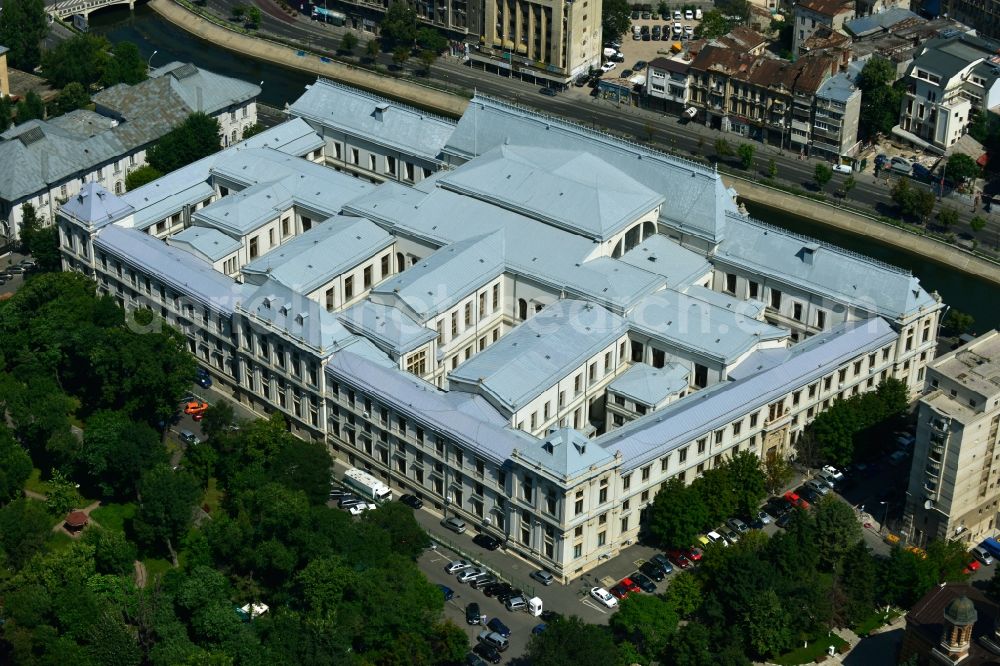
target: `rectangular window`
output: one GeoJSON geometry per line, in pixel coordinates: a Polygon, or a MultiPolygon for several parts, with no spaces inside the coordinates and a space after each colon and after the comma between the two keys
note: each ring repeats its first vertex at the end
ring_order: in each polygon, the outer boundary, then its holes
{"type": "Polygon", "coordinates": [[[326,307],[327,311],[333,311],[335,307],[335,288],[331,287],[332,288],[327,289],[325,295],[326,307]]]}
{"type": "Polygon", "coordinates": [[[725,279],[725,291],[731,294],[735,294],[737,285],[737,276],[734,274],[726,274],[725,279]]]}
{"type": "Polygon", "coordinates": [[[372,286],[372,266],[366,266],[363,270],[363,276],[364,288],[367,289],[372,286]]]}
{"type": "Polygon", "coordinates": [[[679,463],[684,464],[687,459],[688,447],[685,447],[679,450],[679,463]]]}
{"type": "Polygon", "coordinates": [[[345,299],[350,299],[354,296],[353,285],[353,276],[349,276],[345,278],[344,285],[344,295],[345,299]]]}
{"type": "Polygon", "coordinates": [[[771,308],[776,309],[780,309],[781,305],[781,299],[782,293],[778,290],[771,287],[770,294],[770,304],[771,308]]]}
{"type": "Polygon", "coordinates": [[[661,470],[662,472],[666,472],[668,470],[669,462],[669,455],[661,459],[661,470]]]}
{"type": "Polygon", "coordinates": [[[816,326],[821,329],[825,328],[826,313],[821,310],[817,310],[817,317],[816,326]]]}
{"type": "Polygon", "coordinates": [[[799,303],[793,303],[793,318],[798,321],[802,321],[802,305],[799,303]]]}
{"type": "Polygon", "coordinates": [[[759,294],[759,284],[753,281],[749,281],[749,299],[757,299],[759,294]]]}
{"type": "Polygon", "coordinates": [[[467,328],[472,325],[472,303],[466,303],[464,307],[464,323],[467,328]]]}
{"type": "Polygon", "coordinates": [[[697,441],[697,452],[699,455],[704,453],[707,447],[707,438],[702,438],[697,441]]]}
{"type": "Polygon", "coordinates": [[[612,369],[612,360],[613,356],[611,352],[606,352],[604,358],[604,370],[605,374],[610,373],[612,369]]]}
{"type": "Polygon", "coordinates": [[[486,303],[486,293],[482,291],[479,295],[478,304],[479,305],[478,318],[481,321],[485,317],[487,312],[486,303]]]}
{"type": "Polygon", "coordinates": [[[643,482],[648,481],[650,477],[651,470],[651,466],[647,465],[641,469],[641,477],[643,482]]]}
{"type": "Polygon", "coordinates": [[[382,278],[386,277],[390,272],[390,255],[386,255],[381,258],[380,273],[382,278]]]}

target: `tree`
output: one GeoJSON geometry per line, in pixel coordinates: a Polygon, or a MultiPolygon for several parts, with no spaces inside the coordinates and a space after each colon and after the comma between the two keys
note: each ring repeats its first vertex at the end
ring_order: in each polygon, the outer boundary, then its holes
{"type": "Polygon", "coordinates": [[[844,193],[844,197],[847,198],[850,192],[854,189],[856,185],[856,181],[854,175],[849,175],[842,184],[842,188],[844,193]]]}
{"type": "Polygon", "coordinates": [[[723,36],[729,32],[732,28],[732,22],[728,19],[719,10],[711,10],[704,13],[701,23],[695,27],[695,37],[699,39],[711,39],[723,36]]]}
{"type": "Polygon", "coordinates": [[[767,492],[773,495],[782,492],[791,480],[794,473],[788,461],[782,456],[776,455],[767,458],[764,462],[765,482],[767,492]]]}
{"type": "Polygon", "coordinates": [[[261,133],[266,129],[260,122],[256,122],[246,128],[245,128],[242,134],[242,139],[244,140],[261,133]]]}
{"type": "Polygon", "coordinates": [[[955,337],[959,336],[972,329],[975,321],[972,316],[955,309],[950,309],[942,324],[945,331],[948,335],[955,337]]]}
{"type": "Polygon", "coordinates": [[[709,650],[710,632],[703,624],[696,622],[690,622],[681,628],[671,642],[667,654],[667,659],[662,662],[676,666],[714,666],[718,663],[709,650]]]}
{"type": "Polygon", "coordinates": [[[83,85],[77,82],[70,82],[61,91],[56,102],[58,113],[63,114],[78,109],[82,108],[90,103],[90,99],[83,85]]]}
{"type": "Polygon", "coordinates": [[[774,589],[767,589],[759,592],[752,597],[748,611],[744,617],[750,646],[759,655],[765,657],[773,657],[789,648],[792,640],[791,619],[787,610],[785,600],[780,599],[774,589]]]}
{"type": "Polygon", "coordinates": [[[402,46],[397,46],[392,53],[392,61],[397,68],[402,69],[407,61],[409,60],[411,53],[410,47],[402,46]]]}
{"type": "Polygon", "coordinates": [[[112,497],[129,498],[134,495],[138,481],[144,471],[156,464],[166,462],[167,456],[158,433],[146,424],[132,421],[128,415],[122,412],[101,410],[95,413],[86,422],[80,459],[81,467],[104,496],[112,497]]]}
{"type": "Polygon", "coordinates": [[[261,9],[254,5],[250,5],[246,10],[246,20],[245,24],[247,28],[254,29],[258,29],[261,23],[262,17],[261,9]]]}
{"type": "Polygon", "coordinates": [[[626,0],[605,0],[602,6],[602,31],[603,39],[606,41],[619,39],[624,33],[630,29],[631,23],[631,7],[626,0]]]}
{"type": "Polygon", "coordinates": [[[724,138],[718,138],[715,143],[715,152],[718,157],[724,157],[731,156],[733,153],[732,149],[728,141],[724,138]]]}
{"type": "Polygon", "coordinates": [[[21,498],[0,509],[0,545],[8,563],[18,569],[39,551],[52,530],[53,522],[40,502],[21,498]]]}
{"type": "Polygon", "coordinates": [[[386,50],[394,50],[399,47],[410,49],[414,46],[417,33],[417,14],[406,2],[393,2],[380,23],[380,39],[386,50]]]}
{"type": "Polygon", "coordinates": [[[0,43],[9,49],[8,57],[10,65],[24,71],[32,72],[41,62],[40,44],[48,32],[48,19],[43,0],[7,0],[0,15],[0,43]]]}
{"type": "Polygon", "coordinates": [[[37,214],[34,205],[29,202],[22,204],[22,218],[19,231],[22,249],[26,254],[32,254],[32,246],[38,233],[42,227],[42,223],[37,214]]]}
{"type": "MultiPolygon", "coordinates": [[[[328,500],[331,472],[331,458],[323,442],[301,440],[287,433],[283,433],[283,445],[279,455],[272,460],[268,472],[269,477],[291,489],[303,491],[312,504],[324,504],[328,500]]],[[[425,542],[420,549],[427,547],[425,542]]]]}
{"type": "Polygon", "coordinates": [[[417,30],[415,34],[415,42],[418,48],[429,51],[437,55],[443,52],[448,46],[448,40],[438,30],[428,27],[424,27],[417,30]]]}
{"type": "Polygon", "coordinates": [[[655,659],[660,655],[671,637],[676,631],[679,619],[676,611],[668,603],[656,596],[648,595],[632,595],[622,602],[618,611],[612,617],[610,623],[612,629],[618,636],[631,642],[649,659],[655,659]]]}
{"type": "Polygon", "coordinates": [[[844,603],[843,614],[845,622],[853,624],[860,621],[873,611],[878,585],[878,573],[875,560],[865,544],[863,540],[856,543],[843,559],[843,569],[838,581],[846,598],[844,603]]]}
{"type": "Polygon", "coordinates": [[[925,222],[932,212],[935,204],[935,196],[930,190],[923,188],[918,188],[915,190],[914,209],[915,213],[925,222]]]}
{"type": "Polygon", "coordinates": [[[689,571],[684,571],[674,575],[672,581],[662,595],[665,602],[671,606],[679,617],[688,617],[701,607],[703,600],[701,580],[693,573],[689,571]]]}
{"type": "Polygon", "coordinates": [[[130,575],[133,571],[133,563],[137,556],[135,546],[126,539],[124,532],[92,526],[84,532],[83,540],[94,548],[94,562],[98,573],[112,575],[130,575]]]}
{"type": "Polygon", "coordinates": [[[129,41],[122,41],[114,44],[111,50],[113,57],[108,58],[105,63],[105,68],[101,78],[101,83],[106,87],[121,83],[132,85],[138,84],[146,79],[148,75],[148,61],[143,58],[136,44],[129,41]]]}
{"type": "Polygon", "coordinates": [[[125,185],[126,191],[131,191],[160,178],[163,174],[159,171],[150,165],[146,164],[128,173],[125,179],[125,185]]]}
{"type": "Polygon", "coordinates": [[[139,482],[139,497],[140,501],[134,520],[135,532],[140,541],[149,545],[164,544],[176,564],[176,554],[173,545],[187,529],[191,522],[193,510],[201,494],[199,486],[195,478],[184,471],[173,471],[167,464],[161,464],[145,473],[139,482]]]}
{"type": "Polygon", "coordinates": [[[219,125],[217,120],[201,112],[196,112],[188,116],[183,123],[162,137],[147,153],[147,162],[158,171],[165,174],[216,152],[220,149],[219,125]]]}
{"type": "Polygon", "coordinates": [[[0,506],[20,496],[25,483],[32,473],[32,460],[24,449],[13,437],[7,427],[1,427],[0,432],[0,506]]]}
{"type": "Polygon", "coordinates": [[[741,167],[745,170],[749,170],[752,165],[755,149],[753,145],[749,144],[741,144],[737,151],[741,161],[741,167]]]}
{"type": "Polygon", "coordinates": [[[975,179],[979,176],[980,172],[979,166],[973,158],[963,153],[955,153],[948,158],[945,169],[945,177],[955,182],[962,182],[975,179]]]}
{"type": "Polygon", "coordinates": [[[816,165],[814,172],[814,180],[821,191],[827,183],[831,180],[833,172],[830,166],[821,162],[816,165]]]}
{"type": "Polygon", "coordinates": [[[64,516],[71,510],[77,506],[80,498],[76,490],[76,484],[69,479],[59,470],[54,470],[48,482],[48,489],[46,497],[46,506],[53,515],[64,516]]]}
{"type": "Polygon", "coordinates": [[[979,215],[975,215],[969,222],[970,227],[974,232],[979,233],[984,229],[986,225],[986,221],[983,217],[979,215]]]}
{"type": "Polygon", "coordinates": [[[768,174],[771,179],[776,178],[778,174],[778,169],[774,158],[770,158],[768,164],[768,174]]]}
{"type": "Polygon", "coordinates": [[[654,501],[644,514],[648,521],[648,530],[664,547],[675,547],[692,543],[697,535],[708,521],[708,510],[699,495],[692,491],[681,481],[675,477],[665,483],[654,497],[654,501]]]}
{"type": "Polygon", "coordinates": [[[416,521],[413,510],[398,502],[389,502],[375,511],[371,511],[365,514],[363,521],[366,525],[385,532],[391,540],[393,552],[415,561],[418,556],[430,545],[429,537],[416,521]]]}
{"type": "Polygon", "coordinates": [[[853,509],[848,504],[830,495],[824,496],[815,508],[815,523],[814,542],[819,549],[820,564],[830,571],[841,562],[847,554],[862,538],[861,528],[853,509]]]}
{"type": "Polygon", "coordinates": [[[33,91],[29,91],[22,100],[19,101],[16,106],[16,122],[20,124],[33,119],[38,119],[40,120],[45,118],[45,106],[43,101],[39,95],[33,91]]]}
{"type": "Polygon", "coordinates": [[[380,42],[376,39],[372,38],[367,41],[365,51],[367,56],[369,60],[373,61],[377,56],[380,50],[380,42]]]}
{"type": "Polygon", "coordinates": [[[437,60],[438,56],[435,52],[428,50],[421,50],[418,57],[421,63],[424,75],[429,75],[433,63],[437,60]]]}
{"type": "Polygon", "coordinates": [[[885,58],[877,56],[868,60],[858,78],[858,85],[862,92],[862,104],[860,119],[862,134],[866,136],[872,136],[878,133],[888,134],[893,126],[897,124],[903,91],[892,84],[897,78],[895,67],[892,62],[885,58]]]}
{"type": "Polygon", "coordinates": [[[765,472],[758,457],[752,451],[747,450],[737,453],[723,463],[728,470],[729,482],[735,497],[736,511],[739,515],[751,517],[767,494],[767,481],[765,472]]]}
{"type": "Polygon", "coordinates": [[[958,213],[954,208],[948,207],[942,207],[938,212],[936,217],[940,224],[947,229],[955,225],[958,221],[958,213]]]}
{"type": "Polygon", "coordinates": [[[539,634],[533,634],[529,640],[526,652],[526,660],[535,666],[577,666],[581,664],[618,664],[618,651],[610,633],[606,628],[586,623],[577,616],[557,618],[548,624],[545,631],[539,634]]]}
{"type": "Polygon", "coordinates": [[[344,34],[340,41],[339,50],[347,54],[352,54],[358,43],[358,38],[354,33],[349,31],[344,34]]]}
{"type": "Polygon", "coordinates": [[[60,89],[73,81],[87,88],[101,80],[111,58],[110,53],[111,44],[105,37],[91,33],[79,33],[60,43],[54,48],[45,52],[42,58],[42,72],[46,79],[60,89]]]}

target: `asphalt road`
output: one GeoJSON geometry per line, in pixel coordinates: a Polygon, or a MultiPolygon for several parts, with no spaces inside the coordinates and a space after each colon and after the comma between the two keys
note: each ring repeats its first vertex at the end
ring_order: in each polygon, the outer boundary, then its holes
{"type": "MultiPolygon", "coordinates": [[[[659,111],[624,106],[589,96],[590,89],[572,87],[555,97],[541,96],[539,85],[471,68],[458,58],[446,55],[438,59],[431,69],[430,78],[465,92],[474,91],[501,98],[588,126],[684,155],[719,160],[714,149],[716,139],[725,137],[732,146],[750,142],[756,149],[754,164],[747,174],[762,178],[768,176],[768,162],[773,159],[777,168],[777,180],[787,185],[796,186],[808,191],[816,191],[813,175],[818,159],[800,159],[797,152],[783,151],[776,147],[746,140],[736,135],[712,130],[699,123],[685,123],[678,118],[659,111]]],[[[313,21],[304,13],[292,18],[277,7],[273,0],[262,0],[257,4],[263,9],[261,32],[317,50],[334,51],[348,29],[313,21]]],[[[956,195],[945,198],[945,203],[958,211],[961,220],[953,231],[971,238],[975,237],[985,246],[1000,247],[1000,213],[985,212],[981,208],[974,213],[968,199],[956,195]],[[966,224],[975,213],[987,218],[987,227],[977,235],[966,224]]],[[[856,185],[848,196],[851,206],[871,208],[875,213],[893,217],[897,216],[889,194],[893,176],[876,178],[870,173],[855,174],[856,185]]],[[[239,0],[208,0],[207,9],[227,19],[239,0]]],[[[823,190],[831,197],[847,176],[835,173],[832,180],[823,190]]],[[[387,68],[393,66],[389,54],[380,54],[376,62],[387,68]]],[[[363,53],[367,33],[353,31],[361,41],[355,53],[363,53]]],[[[738,169],[738,158],[720,158],[731,169],[738,169]]],[[[930,189],[929,185],[914,181],[914,186],[930,189]]],[[[406,69],[416,68],[415,58],[406,69]]]]}

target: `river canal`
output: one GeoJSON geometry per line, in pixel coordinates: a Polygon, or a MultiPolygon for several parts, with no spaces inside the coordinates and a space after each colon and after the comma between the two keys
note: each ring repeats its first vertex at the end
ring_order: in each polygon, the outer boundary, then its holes
{"type": "MultiPolygon", "coordinates": [[[[127,40],[135,43],[145,58],[152,58],[152,66],[162,65],[173,60],[191,62],[221,74],[255,82],[263,82],[260,100],[267,105],[280,108],[297,98],[308,84],[315,80],[314,76],[255,60],[240,54],[235,54],[192,36],[161,18],[143,3],[131,12],[126,7],[115,7],[92,14],[90,25],[92,32],[105,35],[113,42],[127,40]]],[[[911,271],[919,277],[925,289],[938,291],[949,306],[971,314],[979,331],[1000,325],[1000,287],[988,282],[976,279],[901,249],[830,228],[808,219],[760,206],[747,206],[754,216],[781,227],[852,250],[911,271]]]]}

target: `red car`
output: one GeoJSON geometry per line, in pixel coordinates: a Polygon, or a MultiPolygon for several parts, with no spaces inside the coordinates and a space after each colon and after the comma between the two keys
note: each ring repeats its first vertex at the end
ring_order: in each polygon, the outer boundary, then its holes
{"type": "Polygon", "coordinates": [[[699,562],[703,556],[703,550],[700,548],[692,547],[685,553],[687,558],[693,563],[699,562]]]}
{"type": "Polygon", "coordinates": [[[678,550],[671,550],[666,553],[669,560],[681,569],[686,569],[692,566],[692,563],[685,553],[678,550]]]}
{"type": "Polygon", "coordinates": [[[810,506],[808,502],[793,491],[789,491],[784,494],[784,498],[790,503],[794,506],[800,508],[804,509],[808,509],[810,506]]]}
{"type": "Polygon", "coordinates": [[[623,600],[628,597],[629,591],[627,587],[620,583],[610,590],[610,593],[619,600],[623,600]]]}
{"type": "Polygon", "coordinates": [[[977,560],[972,560],[966,567],[963,571],[964,574],[969,575],[979,570],[981,565],[977,560]]]}
{"type": "Polygon", "coordinates": [[[624,586],[629,592],[640,592],[641,590],[640,586],[629,577],[625,577],[627,578],[622,579],[619,584],[624,586]]]}

